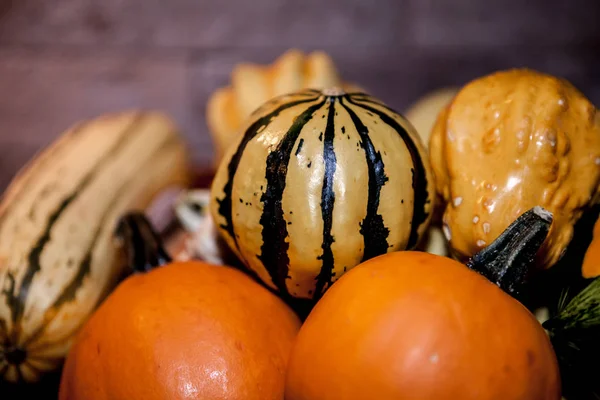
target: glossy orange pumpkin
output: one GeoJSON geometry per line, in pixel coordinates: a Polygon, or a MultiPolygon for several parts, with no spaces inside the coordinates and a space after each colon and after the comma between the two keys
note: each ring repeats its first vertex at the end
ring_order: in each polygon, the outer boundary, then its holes
{"type": "Polygon", "coordinates": [[[291,356],[286,385],[286,400],[360,400],[365,399],[476,400],[556,400],[561,398],[561,385],[557,359],[547,335],[535,317],[518,301],[480,274],[452,259],[427,253],[407,251],[387,254],[372,259],[356,267],[338,280],[317,304],[301,328],[291,356]]]}
{"type": "MultiPolygon", "coordinates": [[[[240,271],[229,267],[210,265],[200,262],[166,262],[166,265],[127,277],[91,317],[80,332],[67,358],[60,387],[60,400],[109,400],[210,399],[281,400],[283,396],[285,371],[292,344],[300,325],[298,318],[278,297],[240,271]]],[[[133,258],[139,260],[156,250],[156,246],[147,246],[133,258]]],[[[164,259],[162,250],[150,264],[164,259]]]]}

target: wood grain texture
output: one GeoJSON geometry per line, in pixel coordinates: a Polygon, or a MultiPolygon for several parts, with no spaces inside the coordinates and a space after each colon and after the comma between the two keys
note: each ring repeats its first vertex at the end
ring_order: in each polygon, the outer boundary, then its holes
{"type": "Polygon", "coordinates": [[[599,28],[597,23],[600,11],[600,2],[593,0],[536,0],[532,1],[510,0],[494,0],[490,1],[468,0],[455,1],[437,0],[413,0],[414,34],[415,43],[421,46],[463,47],[472,46],[491,48],[499,48],[509,46],[534,48],[578,45],[584,43],[591,46],[600,44],[599,28]]]}
{"type": "Polygon", "coordinates": [[[508,0],[449,2],[445,0],[378,0],[377,5],[360,0],[296,1],[259,0],[251,2],[240,0],[108,0],[101,2],[78,0],[0,0],[0,89],[7,94],[0,99],[0,148],[10,149],[11,154],[3,159],[0,172],[0,191],[24,161],[75,121],[116,109],[132,107],[152,107],[168,112],[182,127],[193,149],[194,161],[200,166],[212,163],[212,142],[207,130],[204,114],[207,100],[214,89],[228,83],[230,71],[237,62],[248,61],[269,63],[286,50],[293,47],[305,50],[321,49],[331,54],[345,79],[355,81],[401,112],[422,94],[441,86],[462,84],[478,76],[503,68],[526,66],[565,77],[582,89],[596,104],[600,104],[600,28],[596,22],[600,12],[598,0],[538,0],[531,2],[508,0]]]}
{"type": "Polygon", "coordinates": [[[259,0],[255,1],[233,0],[106,0],[102,2],[79,0],[4,0],[0,40],[5,43],[172,46],[178,47],[263,46],[379,46],[383,47],[411,44],[441,46],[484,46],[527,45],[531,46],[598,42],[596,23],[600,6],[596,0],[541,0],[526,2],[519,0],[488,1],[466,0],[455,2],[444,0],[379,0],[375,3],[362,0],[300,1],[259,0]]]}
{"type": "MultiPolygon", "coordinates": [[[[7,94],[0,99],[0,147],[16,149],[10,158],[19,164],[7,165],[8,161],[3,160],[2,183],[28,158],[77,121],[94,117],[103,113],[133,108],[158,109],[172,116],[197,149],[203,150],[203,146],[198,146],[197,135],[191,135],[191,119],[188,112],[187,67],[184,56],[172,55],[112,53],[100,50],[94,54],[69,51],[0,50],[0,92],[7,94]]],[[[201,152],[195,154],[197,159],[207,155],[201,152]]]]}
{"type": "Polygon", "coordinates": [[[56,0],[49,2],[42,0],[15,0],[12,9],[5,11],[3,25],[0,29],[0,42],[9,43],[112,45],[132,45],[188,47],[246,46],[257,47],[281,45],[368,45],[380,43],[396,44],[410,40],[411,25],[403,12],[413,6],[408,0],[377,0],[377,6],[361,0],[337,0],[324,3],[319,0],[293,1],[266,0],[254,1],[232,0],[106,0],[102,2],[92,2],[80,0],[56,0]]]}

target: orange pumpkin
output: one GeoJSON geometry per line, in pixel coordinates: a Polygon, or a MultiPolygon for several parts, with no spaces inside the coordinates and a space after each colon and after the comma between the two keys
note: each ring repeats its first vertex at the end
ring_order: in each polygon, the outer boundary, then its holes
{"type": "MultiPolygon", "coordinates": [[[[518,301],[482,275],[452,259],[422,252],[406,251],[379,256],[363,263],[347,273],[332,286],[311,312],[300,331],[291,356],[286,385],[286,400],[357,400],[361,399],[480,400],[496,399],[509,400],[556,400],[561,398],[561,383],[556,355],[544,330],[534,316],[518,301]]],[[[536,215],[529,213],[501,238],[502,248],[492,243],[489,253],[473,260],[472,266],[485,259],[499,270],[507,267],[520,269],[512,260],[526,260],[530,262],[547,234],[549,225],[541,219],[532,220],[536,215]],[[495,254],[501,265],[490,259],[495,254]]]]}
{"type": "Polygon", "coordinates": [[[593,236],[589,246],[586,250],[582,266],[582,276],[587,279],[594,278],[600,276],[600,217],[594,225],[593,230],[593,236]]]}
{"type": "Polygon", "coordinates": [[[292,344],[300,325],[299,319],[278,297],[240,271],[229,267],[212,265],[200,262],[172,262],[160,245],[146,220],[138,215],[129,215],[121,221],[121,237],[139,246],[130,256],[138,270],[152,270],[134,274],[123,281],[84,325],[67,357],[60,386],[59,400],[98,400],[208,399],[281,400],[283,396],[285,371],[292,344]],[[158,268],[150,269],[156,264],[166,264],[158,268]]]}

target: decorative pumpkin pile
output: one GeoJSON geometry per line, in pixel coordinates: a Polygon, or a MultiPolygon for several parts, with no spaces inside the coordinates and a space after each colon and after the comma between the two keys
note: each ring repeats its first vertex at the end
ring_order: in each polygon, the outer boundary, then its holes
{"type": "Polygon", "coordinates": [[[210,189],[192,187],[185,146],[172,123],[153,114],[108,117],[80,125],[42,153],[14,181],[0,204],[0,372],[3,380],[30,386],[61,366],[60,400],[219,399],[354,400],[376,398],[548,400],[588,398],[599,393],[594,377],[599,373],[600,293],[597,228],[587,233],[591,244],[573,258],[572,239],[580,221],[597,206],[600,175],[600,121],[596,108],[569,82],[531,70],[503,71],[477,79],[429,106],[434,111],[420,115],[421,126],[433,126],[432,132],[417,132],[412,123],[370,94],[314,86],[270,98],[241,122],[236,134],[211,131],[222,151],[210,189]],[[186,189],[172,209],[185,231],[185,243],[173,245],[149,212],[150,201],[174,185],[186,189]],[[443,228],[450,255],[429,245],[431,230],[443,228]],[[542,302],[550,316],[539,321],[535,314],[542,302]],[[547,303],[560,295],[560,304],[547,303]]]}

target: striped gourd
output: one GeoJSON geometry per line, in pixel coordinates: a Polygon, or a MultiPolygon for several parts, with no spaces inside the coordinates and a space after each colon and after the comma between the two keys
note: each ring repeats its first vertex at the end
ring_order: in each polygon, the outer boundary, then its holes
{"type": "Polygon", "coordinates": [[[253,113],[234,145],[229,148],[218,168],[212,185],[210,209],[220,234],[244,264],[264,282],[287,298],[316,300],[343,273],[365,260],[387,252],[414,248],[429,224],[432,208],[433,178],[423,144],[408,121],[378,100],[363,93],[347,94],[338,89],[318,90],[311,89],[277,97],[266,103],[253,113]]]}
{"type": "Polygon", "coordinates": [[[75,333],[103,298],[115,285],[123,272],[124,260],[120,259],[111,239],[116,221],[125,210],[145,208],[159,192],[171,185],[183,186],[188,184],[188,157],[184,144],[173,123],[163,115],[152,112],[126,112],[101,117],[78,124],[62,135],[34,158],[15,178],[3,196],[0,208],[0,380],[33,382],[61,365],[75,333]]]}

